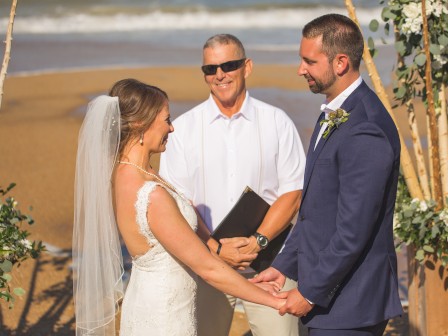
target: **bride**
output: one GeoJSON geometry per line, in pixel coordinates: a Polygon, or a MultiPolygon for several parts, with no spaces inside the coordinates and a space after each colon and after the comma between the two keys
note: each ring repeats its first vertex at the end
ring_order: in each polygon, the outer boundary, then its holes
{"type": "Polygon", "coordinates": [[[123,266],[118,229],[132,258],[132,273],[122,305],[120,335],[196,335],[195,301],[196,297],[196,274],[221,291],[243,299],[278,309],[284,302],[252,284],[209,252],[196,234],[197,222],[195,211],[190,202],[159,176],[149,163],[151,155],[165,150],[169,133],[174,131],[170,118],[167,95],[164,91],[133,79],[124,79],[114,85],[108,96],[99,96],[90,103],[79,135],[75,183],[75,219],[73,237],[74,281],[74,294],[77,335],[115,335],[115,316],[118,310],[118,303],[123,296],[122,276],[123,266]]]}

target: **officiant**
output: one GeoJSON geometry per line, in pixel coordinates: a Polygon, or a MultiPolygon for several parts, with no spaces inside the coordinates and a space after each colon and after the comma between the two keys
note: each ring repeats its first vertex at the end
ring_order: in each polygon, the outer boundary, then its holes
{"type": "MultiPolygon", "coordinates": [[[[175,133],[171,135],[166,152],[161,155],[160,174],[191,200],[197,211],[200,224],[199,235],[220,258],[233,267],[239,269],[249,278],[256,274],[250,268],[250,264],[264,248],[288,226],[299,208],[304,175],[305,157],[301,140],[293,123],[283,110],[251,97],[246,89],[246,80],[252,72],[253,61],[246,56],[244,47],[239,39],[229,34],[219,34],[209,38],[204,45],[202,70],[204,79],[210,90],[210,95],[208,99],[179,117],[174,122],[175,133]],[[258,230],[248,237],[236,237],[220,242],[210,238],[210,234],[219,224],[236,202],[247,185],[271,205],[258,230]]],[[[203,282],[198,285],[198,336],[218,335],[227,336],[230,330],[236,299],[225,295],[203,282]]],[[[274,309],[246,302],[242,302],[254,336],[276,335],[281,336],[295,336],[299,334],[297,318],[291,315],[280,316],[274,309]]],[[[297,284],[289,279],[282,290],[296,288],[297,284]]]]}

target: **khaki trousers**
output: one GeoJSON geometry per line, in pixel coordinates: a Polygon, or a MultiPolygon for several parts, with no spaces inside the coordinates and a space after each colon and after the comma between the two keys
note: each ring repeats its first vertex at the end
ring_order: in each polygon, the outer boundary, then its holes
{"type": "MultiPolygon", "coordinates": [[[[236,303],[236,297],[226,295],[199,279],[198,286],[198,302],[197,306],[198,328],[198,336],[228,336],[232,322],[234,310],[236,303]]],[[[245,301],[243,301],[243,305],[251,330],[253,336],[307,336],[306,329],[301,326],[299,335],[299,319],[291,315],[280,316],[276,310],[265,306],[245,301]]],[[[295,281],[287,279],[283,290],[288,290],[298,287],[295,281]]],[[[250,277],[254,276],[251,273],[250,277]]]]}

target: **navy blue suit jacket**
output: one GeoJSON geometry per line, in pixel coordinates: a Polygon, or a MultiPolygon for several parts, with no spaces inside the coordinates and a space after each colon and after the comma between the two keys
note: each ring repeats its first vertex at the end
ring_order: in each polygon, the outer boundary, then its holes
{"type": "Polygon", "coordinates": [[[347,99],[341,107],[350,114],[348,120],[332,131],[326,139],[322,138],[313,152],[314,145],[320,126],[316,127],[308,150],[302,201],[297,222],[281,253],[274,260],[273,266],[288,277],[298,281],[298,288],[302,295],[316,305],[302,320],[307,326],[326,329],[350,329],[373,325],[403,313],[398,293],[397,262],[393,238],[393,217],[400,160],[400,144],[397,130],[392,119],[374,92],[363,82],[347,99]]]}

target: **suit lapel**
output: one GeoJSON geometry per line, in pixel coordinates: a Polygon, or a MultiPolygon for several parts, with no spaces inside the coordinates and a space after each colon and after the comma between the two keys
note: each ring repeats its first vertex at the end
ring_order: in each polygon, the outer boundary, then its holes
{"type": "MultiPolygon", "coordinates": [[[[303,203],[315,163],[320,153],[324,147],[326,142],[329,140],[336,128],[332,129],[326,138],[321,138],[315,150],[314,150],[315,141],[319,132],[320,128],[320,120],[323,119],[322,114],[318,121],[312,136],[309,149],[308,149],[306,166],[305,170],[304,179],[304,183],[302,195],[302,203],[303,203]]],[[[362,96],[366,93],[366,90],[370,90],[363,80],[357,89],[345,100],[341,107],[343,109],[349,113],[351,113],[355,106],[360,101],[362,96]]]]}
{"type": "MultiPolygon", "coordinates": [[[[318,119],[313,132],[310,142],[306,159],[306,164],[304,178],[304,185],[302,198],[303,198],[309,179],[311,172],[316,157],[316,152],[314,149],[316,140],[318,135],[321,128],[320,121],[325,118],[325,114],[326,113],[322,112],[318,119]]],[[[317,150],[320,145],[321,145],[322,141],[319,141],[319,143],[315,150],[317,150]]]]}

